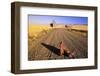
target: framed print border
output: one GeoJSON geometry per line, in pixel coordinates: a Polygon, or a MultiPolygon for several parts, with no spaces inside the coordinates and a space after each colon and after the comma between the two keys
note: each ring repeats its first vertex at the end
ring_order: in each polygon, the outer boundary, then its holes
{"type": "Polygon", "coordinates": [[[89,6],[85,6],[69,5],[53,4],[39,3],[35,3],[19,2],[14,2],[12,3],[11,4],[11,72],[16,74],[31,73],[47,72],[52,72],[61,71],[65,71],[80,70],[93,69],[97,69],[97,32],[98,34],[97,27],[97,7],[89,6]],[[55,68],[39,69],[33,69],[21,70],[20,67],[20,47],[21,49],[20,44],[20,31],[21,33],[20,28],[20,8],[23,6],[32,7],[36,7],[49,8],[68,9],[72,9],[76,10],[74,9],[85,10],[93,10],[95,14],[94,17],[95,18],[94,21],[95,22],[94,25],[95,26],[94,29],[94,35],[95,33],[94,40],[94,52],[95,50],[94,55],[94,65],[92,66],[87,66],[73,67],[69,67],[55,68]]]}

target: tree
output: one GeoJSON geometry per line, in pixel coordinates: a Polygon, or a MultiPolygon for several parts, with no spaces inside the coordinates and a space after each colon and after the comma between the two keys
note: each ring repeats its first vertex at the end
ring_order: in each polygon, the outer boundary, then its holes
{"type": "Polygon", "coordinates": [[[51,24],[50,22],[50,27],[52,27],[53,28],[56,23],[55,20],[52,20],[51,24]]]}
{"type": "Polygon", "coordinates": [[[52,23],[50,25],[53,29],[53,23],[52,23]]]}
{"type": "Polygon", "coordinates": [[[67,27],[69,26],[65,25],[66,28],[69,28],[67,27]]]}

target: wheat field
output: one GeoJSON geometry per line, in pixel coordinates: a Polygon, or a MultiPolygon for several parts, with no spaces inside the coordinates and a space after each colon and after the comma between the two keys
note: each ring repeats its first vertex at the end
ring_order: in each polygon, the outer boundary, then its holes
{"type": "Polygon", "coordinates": [[[77,55],[76,58],[86,58],[87,56],[87,36],[88,26],[77,25],[73,25],[66,27],[68,28],[64,27],[64,25],[61,26],[61,25],[53,27],[53,28],[48,25],[47,26],[43,25],[45,26],[41,25],[29,25],[28,32],[28,60],[41,60],[56,59],[64,59],[64,56],[60,56],[53,53],[54,50],[54,49],[56,50],[57,50],[57,46],[60,41],[63,40],[66,44],[67,45],[68,45],[70,50],[72,51],[76,51],[77,55]],[[82,32],[78,30],[86,31],[87,32],[82,32]],[[55,48],[53,49],[52,49],[48,48],[50,47],[55,48]],[[76,29],[74,30],[67,30],[69,29],[76,29]],[[45,46],[43,44],[41,43],[45,43],[45,46]],[[50,44],[49,46],[47,45],[49,44],[50,44]],[[53,46],[53,47],[51,46],[52,44],[53,46]],[[46,46],[47,46],[48,46],[47,48],[46,46]]]}

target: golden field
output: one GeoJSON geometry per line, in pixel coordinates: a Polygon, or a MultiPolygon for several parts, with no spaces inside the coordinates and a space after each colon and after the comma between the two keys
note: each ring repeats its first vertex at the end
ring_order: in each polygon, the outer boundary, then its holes
{"type": "MultiPolygon", "coordinates": [[[[49,26],[51,25],[41,25],[33,24],[35,25],[30,24],[28,28],[28,33],[29,37],[35,37],[35,39],[40,32],[50,30],[52,27],[49,26]]],[[[73,29],[77,30],[88,31],[88,26],[86,25],[68,25],[68,29],[73,29]]],[[[63,25],[56,25],[58,26],[54,26],[53,28],[65,28],[65,26],[63,25]]]]}
{"type": "Polygon", "coordinates": [[[70,29],[80,30],[87,31],[88,30],[88,26],[86,25],[74,25],[70,26],[72,28],[70,29]]]}
{"type": "Polygon", "coordinates": [[[87,37],[88,33],[88,26],[86,25],[73,25],[69,27],[71,28],[70,29],[77,31],[77,33],[86,37],[87,37]],[[82,33],[82,31],[83,31],[83,32],[82,33]]]}
{"type": "Polygon", "coordinates": [[[51,27],[47,25],[48,26],[44,25],[29,25],[28,29],[28,33],[30,37],[34,36],[37,37],[37,36],[41,31],[45,30],[49,30],[51,27]]]}
{"type": "Polygon", "coordinates": [[[54,51],[54,47],[57,48],[59,42],[63,40],[67,44],[71,51],[75,51],[77,54],[76,58],[86,58],[87,56],[87,39],[88,33],[87,35],[88,27],[89,26],[81,25],[67,25],[67,27],[64,26],[66,25],[61,25],[63,24],[53,26],[53,28],[49,26],[51,25],[47,24],[49,25],[39,25],[33,24],[35,25],[29,25],[28,30],[28,60],[46,60],[55,59],[56,56],[56,59],[60,59],[58,58],[64,59],[64,58],[57,55],[52,51],[54,51]],[[53,49],[53,50],[51,49],[47,49],[52,47],[53,49]],[[84,30],[85,32],[80,31],[80,30],[84,30]],[[44,42],[46,46],[43,45],[44,42]],[[71,30],[74,29],[76,30],[71,30]],[[50,47],[45,47],[48,46],[50,47]],[[77,49],[78,51],[75,50],[77,49]],[[53,46],[51,46],[52,44],[53,46]],[[82,50],[79,50],[80,49],[82,50]]]}

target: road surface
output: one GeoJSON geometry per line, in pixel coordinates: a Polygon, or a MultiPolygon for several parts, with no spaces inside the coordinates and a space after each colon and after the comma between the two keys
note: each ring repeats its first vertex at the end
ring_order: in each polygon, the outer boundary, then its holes
{"type": "Polygon", "coordinates": [[[67,29],[63,28],[56,28],[54,29],[53,29],[44,36],[43,36],[35,41],[35,45],[34,43],[35,47],[30,51],[29,52],[29,58],[27,59],[32,60],[45,60],[60,59],[69,59],[68,57],[64,55],[62,56],[59,55],[59,47],[58,49],[59,42],[63,41],[65,45],[66,46],[67,46],[70,51],[73,52],[73,51],[75,52],[75,56],[77,56],[74,58],[87,58],[87,53],[88,55],[87,50],[87,46],[88,48],[87,43],[87,37],[80,33],[73,31],[68,31],[67,29]]]}

